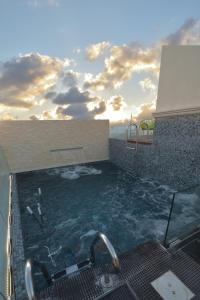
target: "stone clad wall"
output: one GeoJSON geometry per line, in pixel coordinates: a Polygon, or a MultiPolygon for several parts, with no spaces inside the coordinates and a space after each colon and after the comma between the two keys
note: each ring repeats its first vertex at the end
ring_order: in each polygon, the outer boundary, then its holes
{"type": "Polygon", "coordinates": [[[125,141],[110,139],[110,158],[112,162],[129,171],[133,169],[133,173],[138,176],[151,178],[159,181],[164,184],[167,184],[175,188],[188,187],[200,183],[200,114],[196,114],[192,115],[188,115],[158,118],[156,120],[156,128],[154,134],[153,145],[138,145],[138,151],[130,150],[129,147],[133,147],[134,144],[128,145],[125,141]]]}
{"type": "Polygon", "coordinates": [[[109,144],[110,148],[110,160],[115,164],[121,168],[126,170],[136,176],[153,178],[152,173],[152,168],[155,169],[158,162],[158,160],[155,154],[155,145],[148,145],[138,144],[136,152],[136,144],[128,143],[125,140],[111,139],[109,144]]]}
{"type": "Polygon", "coordinates": [[[73,121],[58,121],[53,120],[49,121],[0,121],[0,144],[6,157],[11,172],[14,173],[34,170],[62,166],[80,163],[99,161],[108,159],[108,148],[109,126],[109,122],[104,120],[73,121]]]}
{"type": "MultiPolygon", "coordinates": [[[[137,163],[136,158],[135,151],[128,148],[126,147],[128,146],[125,140],[114,139],[110,139],[109,145],[110,149],[110,159],[113,163],[126,170],[132,172],[137,175],[137,163]]],[[[130,145],[130,147],[134,147],[134,145],[130,145]]]]}
{"type": "Polygon", "coordinates": [[[13,295],[12,300],[18,300],[18,299],[22,300],[26,300],[27,298],[26,292],[24,275],[25,269],[25,262],[24,249],[22,232],[21,223],[21,218],[19,206],[18,191],[17,186],[16,175],[13,175],[12,188],[12,211],[11,209],[12,215],[11,237],[12,239],[12,253],[11,257],[12,269],[12,273],[13,277],[12,278],[14,286],[14,291],[13,295]]]}

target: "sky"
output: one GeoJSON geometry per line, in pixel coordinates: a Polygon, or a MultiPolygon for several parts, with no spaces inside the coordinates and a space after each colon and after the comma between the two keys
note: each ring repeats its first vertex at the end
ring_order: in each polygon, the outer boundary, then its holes
{"type": "Polygon", "coordinates": [[[170,0],[166,1],[126,0],[21,0],[0,0],[0,120],[25,119],[37,120],[56,119],[108,119],[113,123],[125,122],[132,115],[137,121],[152,118],[152,113],[155,109],[159,74],[161,49],[163,45],[200,45],[200,0],[170,0]]]}

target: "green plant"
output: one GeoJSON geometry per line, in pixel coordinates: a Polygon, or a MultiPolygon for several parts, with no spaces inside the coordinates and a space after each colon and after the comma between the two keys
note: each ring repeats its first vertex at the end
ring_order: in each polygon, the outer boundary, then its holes
{"type": "Polygon", "coordinates": [[[154,130],[155,126],[155,120],[151,119],[147,120],[144,120],[140,122],[140,128],[143,130],[154,130]]]}

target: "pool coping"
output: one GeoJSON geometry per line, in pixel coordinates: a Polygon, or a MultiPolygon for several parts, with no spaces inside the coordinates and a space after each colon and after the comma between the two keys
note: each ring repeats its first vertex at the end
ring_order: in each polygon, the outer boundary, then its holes
{"type": "Polygon", "coordinates": [[[21,223],[21,219],[19,205],[18,192],[17,185],[16,174],[13,174],[12,186],[11,201],[11,208],[12,224],[11,229],[12,251],[11,260],[14,294],[13,292],[12,299],[15,300],[23,300],[27,299],[25,285],[24,271],[25,265],[25,261],[24,248],[22,230],[21,223]]]}

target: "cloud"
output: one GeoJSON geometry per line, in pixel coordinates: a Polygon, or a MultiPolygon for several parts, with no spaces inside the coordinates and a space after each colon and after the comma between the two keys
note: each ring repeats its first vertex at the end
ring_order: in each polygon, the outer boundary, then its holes
{"type": "Polygon", "coordinates": [[[82,50],[81,48],[77,48],[77,47],[73,49],[73,53],[75,54],[79,54],[83,51],[82,50]]]}
{"type": "MultiPolygon", "coordinates": [[[[51,100],[53,104],[57,104],[56,112],[52,118],[65,119],[92,119],[96,116],[103,113],[106,109],[106,105],[104,100],[99,97],[95,96],[95,97],[91,95],[89,91],[82,91],[76,86],[72,86],[67,92],[61,93],[57,93],[54,91],[50,92],[45,95],[45,98],[51,100]]],[[[44,120],[44,112],[39,118],[44,120]]]]}
{"type": "Polygon", "coordinates": [[[35,121],[39,120],[39,117],[36,115],[31,115],[30,118],[30,120],[35,121]]]}
{"type": "Polygon", "coordinates": [[[98,91],[108,89],[115,89],[121,87],[124,82],[132,78],[134,73],[144,71],[158,76],[159,72],[160,58],[161,46],[165,44],[172,45],[179,45],[200,44],[200,20],[188,19],[176,32],[169,35],[165,38],[162,39],[149,48],[142,46],[137,43],[129,44],[131,45],[112,46],[110,50],[110,56],[106,58],[104,62],[105,66],[103,71],[95,76],[88,78],[85,82],[85,88],[94,90],[98,91]]]}
{"type": "Polygon", "coordinates": [[[46,94],[45,96],[47,99],[51,99],[54,104],[64,105],[71,104],[79,104],[97,101],[99,99],[96,97],[92,97],[88,91],[81,91],[77,88],[79,87],[71,87],[67,92],[63,93],[59,93],[51,92],[46,94]]]}
{"type": "Polygon", "coordinates": [[[192,18],[189,19],[175,32],[169,35],[161,41],[161,44],[174,45],[184,45],[199,44],[200,42],[200,21],[192,18]]]}
{"type": "Polygon", "coordinates": [[[112,107],[113,111],[117,111],[121,110],[122,107],[124,107],[125,103],[122,96],[115,96],[111,97],[111,98],[109,102],[112,107]]]}
{"type": "Polygon", "coordinates": [[[54,119],[54,116],[52,111],[43,111],[42,116],[44,120],[49,120],[54,119]]]}
{"type": "Polygon", "coordinates": [[[63,87],[63,88],[70,87],[75,87],[78,83],[78,79],[80,76],[81,75],[77,72],[72,71],[74,70],[70,70],[68,71],[64,71],[61,75],[60,77],[61,83],[63,87]]]}
{"type": "Polygon", "coordinates": [[[57,114],[59,115],[66,116],[70,116],[74,119],[88,119],[90,118],[90,114],[88,109],[86,105],[82,103],[80,105],[80,103],[78,104],[70,105],[66,108],[59,106],[57,109],[57,114]]]}
{"type": "Polygon", "coordinates": [[[58,107],[56,112],[58,117],[69,117],[73,119],[93,119],[98,115],[103,113],[106,109],[106,105],[104,101],[100,101],[96,107],[95,107],[91,110],[90,111],[85,103],[78,103],[71,105],[70,105],[67,107],[60,106],[58,107]]]}
{"type": "Polygon", "coordinates": [[[35,7],[48,6],[54,7],[58,7],[60,3],[60,1],[58,0],[29,0],[27,1],[28,5],[35,7]]]}
{"type": "Polygon", "coordinates": [[[153,115],[152,115],[155,110],[155,103],[153,102],[151,103],[146,103],[142,104],[139,108],[139,112],[135,117],[137,123],[138,123],[144,120],[152,119],[153,117],[153,115]]]}
{"type": "MultiPolygon", "coordinates": [[[[151,92],[151,96],[155,96],[157,88],[157,76],[159,72],[161,46],[164,44],[172,45],[195,44],[200,44],[200,20],[188,19],[178,30],[155,43],[150,48],[136,43],[120,45],[112,45],[108,42],[97,43],[88,47],[86,51],[87,57],[90,61],[97,59],[107,49],[107,56],[104,61],[104,67],[102,71],[96,75],[88,73],[82,74],[69,69],[73,62],[69,60],[64,60],[36,53],[31,53],[18,56],[4,62],[0,62],[0,107],[13,107],[26,109],[30,109],[35,106],[41,106],[41,114],[30,116],[34,119],[49,119],[62,118],[66,119],[75,118],[97,118],[110,117],[111,120],[117,120],[120,118],[126,118],[130,108],[123,110],[125,106],[125,102],[122,96],[115,95],[108,99],[107,104],[100,97],[93,95],[91,91],[96,91],[108,89],[116,89],[122,86],[126,81],[131,79],[136,73],[141,72],[145,73],[144,79],[139,81],[139,84],[145,92],[151,92]],[[54,104],[54,109],[47,111],[48,103],[54,104]],[[79,88],[82,81],[84,82],[83,89],[79,88]],[[42,107],[45,103],[45,109],[42,113],[42,107]]],[[[140,107],[139,119],[147,118],[153,111],[151,104],[145,104],[140,107]]],[[[40,5],[55,5],[58,1],[39,0],[31,2],[40,5]]],[[[5,113],[5,119],[13,116],[5,113]]]]}
{"type": "Polygon", "coordinates": [[[42,114],[35,115],[31,115],[30,118],[30,120],[35,120],[33,121],[42,120],[51,120],[56,119],[53,115],[51,111],[43,111],[42,114]]]}
{"type": "Polygon", "coordinates": [[[102,42],[90,45],[86,50],[86,56],[89,61],[93,61],[100,57],[104,52],[105,50],[106,49],[110,47],[110,43],[105,41],[102,42]]]}
{"type": "Polygon", "coordinates": [[[50,88],[55,85],[61,70],[68,62],[66,61],[62,61],[56,58],[43,55],[36,53],[29,53],[31,54],[21,55],[18,57],[12,58],[11,60],[1,63],[0,68],[0,103],[6,106],[13,107],[29,109],[37,104],[38,97],[40,97],[50,88]]]}
{"type": "Polygon", "coordinates": [[[17,117],[12,114],[13,113],[7,112],[3,112],[0,116],[0,120],[6,121],[17,120],[17,117]]]}
{"type": "Polygon", "coordinates": [[[91,111],[89,112],[95,117],[96,115],[103,114],[101,113],[105,112],[106,108],[106,105],[104,101],[100,101],[98,104],[98,106],[97,106],[91,111]]]}
{"type": "Polygon", "coordinates": [[[157,91],[157,85],[153,83],[152,79],[150,78],[145,78],[145,79],[140,81],[139,84],[142,88],[144,91],[149,91],[153,92],[157,91]]]}
{"type": "Polygon", "coordinates": [[[85,88],[89,88],[95,90],[101,90],[120,87],[124,81],[129,80],[132,76],[134,72],[145,70],[153,70],[157,68],[157,63],[158,51],[155,49],[150,49],[141,47],[136,44],[131,45],[113,46],[111,49],[111,54],[109,58],[105,59],[105,68],[103,72],[99,74],[94,78],[85,82],[85,88]]]}
{"type": "Polygon", "coordinates": [[[70,119],[69,117],[65,117],[61,115],[57,114],[56,110],[58,109],[56,108],[58,107],[54,108],[50,110],[45,110],[40,114],[31,115],[30,118],[32,120],[46,120],[63,119],[70,119]]]}

